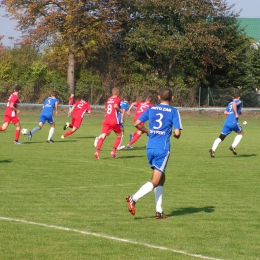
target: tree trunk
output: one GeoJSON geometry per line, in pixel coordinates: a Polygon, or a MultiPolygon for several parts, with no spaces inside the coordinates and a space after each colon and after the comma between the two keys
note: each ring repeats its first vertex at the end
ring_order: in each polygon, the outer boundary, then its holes
{"type": "Polygon", "coordinates": [[[72,50],[72,48],[69,48],[68,62],[67,79],[69,93],[74,93],[75,81],[75,61],[74,54],[72,50]]]}

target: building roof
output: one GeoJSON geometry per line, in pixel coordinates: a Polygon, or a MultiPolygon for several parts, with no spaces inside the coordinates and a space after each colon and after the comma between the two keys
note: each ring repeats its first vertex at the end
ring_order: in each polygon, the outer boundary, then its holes
{"type": "Polygon", "coordinates": [[[247,35],[248,36],[253,38],[259,42],[260,42],[260,18],[237,18],[239,22],[241,27],[244,28],[245,26],[245,32],[247,35]]]}

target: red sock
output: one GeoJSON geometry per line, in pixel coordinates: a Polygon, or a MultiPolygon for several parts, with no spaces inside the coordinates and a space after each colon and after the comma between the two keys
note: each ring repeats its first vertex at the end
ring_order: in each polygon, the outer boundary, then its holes
{"type": "Polygon", "coordinates": [[[18,141],[20,136],[20,130],[16,130],[15,133],[15,140],[18,141]]]}
{"type": "Polygon", "coordinates": [[[71,124],[68,125],[70,126],[68,127],[73,128],[73,125],[71,124]]]}
{"type": "Polygon", "coordinates": [[[0,127],[0,131],[3,131],[2,128],[3,127],[0,127]]]}
{"type": "Polygon", "coordinates": [[[65,137],[66,137],[72,134],[73,132],[74,131],[70,130],[64,134],[62,135],[65,137]]]}
{"type": "Polygon", "coordinates": [[[97,150],[100,150],[103,144],[104,140],[104,138],[100,137],[97,144],[97,150]]]}
{"type": "Polygon", "coordinates": [[[130,141],[129,145],[132,146],[132,144],[136,142],[140,137],[140,136],[142,136],[137,133],[135,133],[133,137],[131,143],[130,141]]]}
{"type": "Polygon", "coordinates": [[[120,145],[121,141],[121,136],[117,136],[114,143],[113,152],[116,153],[116,150],[119,145],[120,145]]]}

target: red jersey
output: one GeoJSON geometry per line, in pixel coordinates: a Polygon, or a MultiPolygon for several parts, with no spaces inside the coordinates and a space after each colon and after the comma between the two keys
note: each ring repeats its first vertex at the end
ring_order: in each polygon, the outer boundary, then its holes
{"type": "Polygon", "coordinates": [[[105,106],[106,112],[105,118],[104,121],[110,124],[119,124],[118,116],[117,115],[118,113],[114,106],[116,103],[120,109],[120,105],[121,99],[118,97],[111,97],[109,98],[108,98],[105,106]]]}
{"type": "Polygon", "coordinates": [[[149,102],[145,101],[146,102],[137,102],[136,107],[135,113],[134,116],[134,121],[136,121],[143,112],[149,107],[153,106],[153,104],[149,102]]]}
{"type": "Polygon", "coordinates": [[[11,108],[10,105],[11,104],[13,103],[14,107],[17,108],[19,102],[20,102],[18,97],[17,95],[13,93],[14,94],[11,94],[8,100],[7,105],[5,112],[5,115],[11,117],[17,116],[16,115],[16,111],[11,108]]]}
{"type": "Polygon", "coordinates": [[[69,100],[69,105],[74,105],[75,102],[74,97],[70,97],[69,100]]]}
{"type": "Polygon", "coordinates": [[[73,117],[75,117],[79,118],[79,117],[83,118],[85,113],[87,112],[85,111],[91,111],[91,108],[89,103],[85,101],[80,100],[75,103],[75,107],[73,111],[73,117]]]}

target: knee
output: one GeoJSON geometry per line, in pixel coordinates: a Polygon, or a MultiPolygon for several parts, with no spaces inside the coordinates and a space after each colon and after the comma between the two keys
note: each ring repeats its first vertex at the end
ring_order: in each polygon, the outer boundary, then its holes
{"type": "Polygon", "coordinates": [[[219,138],[220,138],[222,142],[226,137],[226,135],[222,134],[220,134],[219,138]]]}

